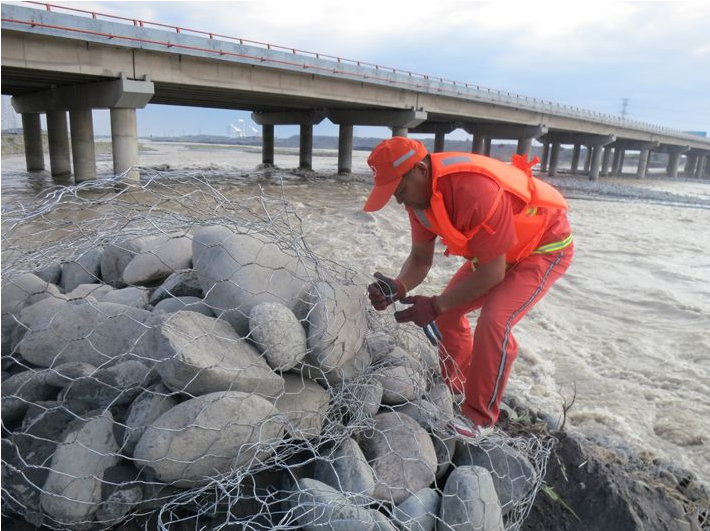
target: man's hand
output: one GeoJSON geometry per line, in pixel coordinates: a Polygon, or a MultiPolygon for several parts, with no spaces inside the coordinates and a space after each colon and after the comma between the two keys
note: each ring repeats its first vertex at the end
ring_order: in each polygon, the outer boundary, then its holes
{"type": "Polygon", "coordinates": [[[384,276],[379,271],[373,274],[377,281],[368,286],[368,294],[371,304],[376,310],[381,311],[385,309],[394,302],[403,298],[406,294],[406,288],[402,282],[397,279],[384,276]]]}
{"type": "Polygon", "coordinates": [[[418,326],[423,327],[433,322],[440,313],[436,305],[436,297],[418,296],[405,297],[401,299],[401,303],[413,305],[406,309],[395,312],[394,316],[397,322],[401,323],[408,322],[413,322],[418,326]]]}

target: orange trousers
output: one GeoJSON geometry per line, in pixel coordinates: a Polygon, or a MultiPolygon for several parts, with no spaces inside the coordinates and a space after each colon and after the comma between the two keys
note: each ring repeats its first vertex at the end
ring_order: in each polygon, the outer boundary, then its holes
{"type": "MultiPolygon", "coordinates": [[[[571,245],[560,251],[553,253],[532,255],[522,260],[509,269],[501,283],[472,302],[454,309],[438,317],[436,321],[442,335],[440,355],[442,373],[447,383],[454,393],[465,392],[465,400],[461,410],[463,414],[481,426],[493,425],[498,419],[500,402],[514,361],[517,355],[517,344],[511,330],[545,294],[553,283],[565,273],[572,259],[574,249],[571,245]],[[467,314],[480,308],[480,314],[472,337],[467,314]]],[[[474,272],[468,260],[450,280],[444,292],[450,289],[474,272]]]]}

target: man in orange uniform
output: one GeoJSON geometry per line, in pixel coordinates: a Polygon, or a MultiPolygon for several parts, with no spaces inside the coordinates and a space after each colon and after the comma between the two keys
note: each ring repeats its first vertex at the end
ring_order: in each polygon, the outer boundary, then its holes
{"type": "Polygon", "coordinates": [[[412,306],[394,313],[398,322],[412,322],[424,328],[434,321],[441,333],[440,352],[442,374],[454,394],[465,393],[461,416],[455,418],[450,428],[465,436],[476,437],[479,426],[491,426],[498,420],[500,402],[518,347],[511,330],[567,270],[573,255],[571,231],[566,215],[567,203],[555,188],[534,177],[525,158],[515,155],[512,166],[485,156],[466,153],[428,153],[423,144],[413,139],[394,137],[380,143],[369,156],[368,162],[373,172],[374,187],[363,209],[370,212],[381,209],[393,195],[406,209],[410,219],[412,241],[409,255],[396,278],[389,278],[378,272],[368,290],[372,306],[381,311],[397,300],[412,306]],[[448,253],[466,258],[441,294],[433,297],[406,294],[425,279],[431,267],[437,235],[441,237],[448,253]],[[466,315],[477,309],[481,309],[473,336],[466,315]]]}

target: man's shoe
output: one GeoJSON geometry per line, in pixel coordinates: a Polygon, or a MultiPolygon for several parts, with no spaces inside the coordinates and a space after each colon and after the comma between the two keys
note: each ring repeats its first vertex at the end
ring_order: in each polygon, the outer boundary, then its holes
{"type": "Polygon", "coordinates": [[[482,434],[482,428],[469,419],[461,415],[456,415],[447,425],[454,435],[458,435],[468,439],[476,439],[482,434]]]}

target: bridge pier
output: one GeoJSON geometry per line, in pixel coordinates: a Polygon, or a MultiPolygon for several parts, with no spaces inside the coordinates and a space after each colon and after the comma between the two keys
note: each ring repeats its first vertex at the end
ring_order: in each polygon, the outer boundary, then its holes
{"type": "Polygon", "coordinates": [[[445,138],[446,132],[443,128],[439,127],[435,132],[434,145],[434,152],[436,153],[443,152],[445,148],[445,138]]]}
{"type": "Polygon", "coordinates": [[[486,156],[490,157],[491,155],[492,138],[488,137],[485,137],[484,142],[484,147],[483,154],[486,156]]]}
{"type": "Polygon", "coordinates": [[[113,169],[114,175],[120,175],[132,168],[125,176],[126,180],[135,181],[139,181],[139,172],[137,168],[139,162],[138,157],[138,142],[136,108],[112,108],[110,111],[112,146],[113,162],[113,169]]]}
{"type": "Polygon", "coordinates": [[[540,170],[541,173],[547,172],[548,163],[549,159],[550,145],[548,142],[543,142],[543,149],[540,170]]]}
{"type": "Polygon", "coordinates": [[[95,149],[92,114],[91,110],[81,109],[69,111],[69,116],[71,132],[71,143],[75,182],[78,183],[89,180],[96,180],[97,176],[96,167],[95,149]]]}
{"type": "Polygon", "coordinates": [[[299,147],[299,169],[304,170],[312,170],[313,138],[313,124],[302,123],[304,124],[300,124],[299,147]]]}
{"type": "Polygon", "coordinates": [[[338,154],[338,175],[346,175],[351,173],[352,169],[353,134],[354,126],[350,124],[340,124],[339,127],[338,154]]]}
{"type": "Polygon", "coordinates": [[[591,145],[590,168],[588,175],[590,180],[596,181],[598,180],[602,164],[602,158],[605,147],[601,145],[596,145],[592,146],[591,145]]]}
{"type": "Polygon", "coordinates": [[[36,113],[24,113],[21,115],[23,132],[25,157],[27,171],[40,171],[45,169],[40,114],[36,113]]]}
{"type": "Polygon", "coordinates": [[[620,154],[618,164],[618,169],[616,173],[616,175],[621,176],[623,175],[623,169],[625,160],[625,156],[626,150],[622,148],[620,151],[620,154]]]}
{"type": "Polygon", "coordinates": [[[474,134],[472,142],[472,148],[471,152],[475,154],[484,154],[485,150],[485,138],[481,135],[474,134]]]}
{"type": "Polygon", "coordinates": [[[609,145],[603,147],[603,157],[602,162],[601,175],[608,176],[610,173],[610,168],[613,148],[609,145]]]}
{"type": "Polygon", "coordinates": [[[636,177],[642,179],[647,176],[647,172],[648,164],[650,156],[650,150],[646,148],[640,150],[639,155],[639,159],[636,177]]]}
{"type": "Polygon", "coordinates": [[[587,175],[589,175],[591,170],[591,165],[593,145],[586,145],[585,148],[585,160],[583,173],[587,175]]]}
{"type": "Polygon", "coordinates": [[[522,138],[518,139],[517,150],[516,148],[516,153],[520,155],[525,155],[529,159],[531,154],[533,137],[522,138]]]}
{"type": "Polygon", "coordinates": [[[71,162],[67,116],[66,111],[52,111],[47,113],[48,142],[50,163],[50,171],[52,177],[65,177],[71,175],[71,162]]]}
{"type": "Polygon", "coordinates": [[[472,153],[481,153],[490,157],[491,147],[491,142],[493,138],[518,140],[516,152],[521,155],[530,156],[533,140],[543,135],[547,132],[547,128],[544,124],[532,125],[502,124],[486,123],[467,123],[462,126],[474,138],[472,148],[472,153]]]}
{"type": "Polygon", "coordinates": [[[551,147],[549,168],[548,175],[552,176],[556,176],[558,167],[560,147],[560,143],[556,142],[553,142],[551,147]]]}
{"type": "Polygon", "coordinates": [[[581,146],[577,143],[573,145],[573,150],[571,162],[571,174],[576,175],[578,171],[579,160],[581,151],[581,146]]]}
{"type": "Polygon", "coordinates": [[[406,127],[396,126],[392,126],[391,129],[392,133],[391,137],[408,137],[408,128],[406,127]]]}
{"type": "Polygon", "coordinates": [[[696,168],[695,178],[700,179],[704,177],[705,170],[707,158],[707,156],[703,155],[699,155],[698,157],[697,170],[696,168]]]}
{"type": "Polygon", "coordinates": [[[669,153],[668,162],[666,168],[666,172],[667,176],[673,178],[677,177],[680,154],[679,152],[669,153]]]}
{"type": "Polygon", "coordinates": [[[619,176],[619,171],[622,148],[618,146],[614,147],[614,151],[612,163],[610,171],[611,176],[619,176]]]}
{"type": "Polygon", "coordinates": [[[264,124],[262,127],[262,165],[265,167],[270,167],[274,166],[274,125],[270,124],[264,124]]]}

